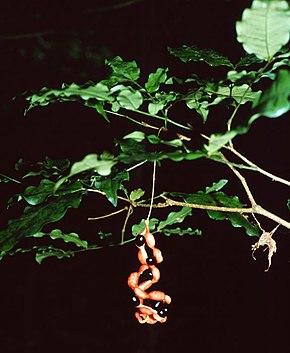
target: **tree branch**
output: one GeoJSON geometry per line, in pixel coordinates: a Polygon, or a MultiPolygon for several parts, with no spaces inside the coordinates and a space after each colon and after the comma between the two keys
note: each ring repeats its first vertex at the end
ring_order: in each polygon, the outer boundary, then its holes
{"type": "Polygon", "coordinates": [[[252,167],[250,170],[256,171],[268,177],[274,181],[279,182],[288,186],[290,186],[290,181],[286,180],[271,173],[261,168],[252,162],[240,153],[234,148],[230,146],[225,146],[223,147],[230,151],[237,156],[251,167],[252,167]]]}

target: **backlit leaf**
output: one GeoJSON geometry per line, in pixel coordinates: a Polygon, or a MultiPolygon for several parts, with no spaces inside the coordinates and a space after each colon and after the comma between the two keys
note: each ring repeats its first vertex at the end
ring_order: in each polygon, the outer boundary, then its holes
{"type": "Polygon", "coordinates": [[[134,92],[128,89],[124,90],[122,90],[117,97],[117,99],[121,107],[130,110],[136,110],[141,106],[143,102],[143,98],[141,93],[138,91],[136,91],[134,92]]]}
{"type": "Polygon", "coordinates": [[[219,180],[218,182],[214,182],[211,187],[206,187],[206,194],[210,194],[209,193],[221,190],[228,182],[228,180],[224,179],[219,180]]]}
{"type": "Polygon", "coordinates": [[[139,188],[135,190],[134,190],[130,193],[129,198],[131,201],[135,201],[140,199],[145,193],[145,191],[143,189],[139,188]]]}
{"type": "Polygon", "coordinates": [[[290,19],[290,13],[287,1],[281,0],[270,1],[262,0],[254,0],[250,9],[244,9],[242,16],[242,20],[236,23],[237,39],[243,46],[246,52],[250,54],[254,54],[260,58],[265,60],[269,60],[289,41],[290,19]]]}
{"type": "Polygon", "coordinates": [[[111,173],[111,169],[116,163],[117,162],[112,159],[100,159],[98,155],[96,154],[89,154],[85,156],[83,160],[74,163],[71,168],[69,175],[60,179],[55,185],[55,190],[56,190],[68,179],[76,175],[86,171],[92,170],[92,169],[96,171],[99,175],[106,176],[110,174],[111,173]]]}
{"type": "Polygon", "coordinates": [[[149,75],[148,80],[145,84],[146,91],[150,93],[155,92],[159,89],[161,83],[165,83],[165,82],[167,78],[167,73],[168,69],[160,68],[158,68],[156,72],[149,75]]]}
{"type": "MultiPolygon", "coordinates": [[[[141,233],[142,233],[145,228],[145,219],[142,219],[139,224],[136,224],[132,226],[132,233],[135,237],[136,236],[141,233]]],[[[157,223],[158,225],[159,220],[155,218],[151,218],[149,221],[149,227],[150,231],[154,231],[156,226],[157,223]]]]}

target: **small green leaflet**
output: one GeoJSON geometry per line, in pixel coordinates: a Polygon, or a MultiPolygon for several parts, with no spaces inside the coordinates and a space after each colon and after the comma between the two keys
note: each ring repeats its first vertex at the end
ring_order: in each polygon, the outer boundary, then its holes
{"type": "Polygon", "coordinates": [[[224,179],[219,180],[218,182],[214,182],[211,187],[206,187],[205,192],[206,194],[210,194],[209,193],[221,190],[228,182],[228,180],[224,179]]]}
{"type": "Polygon", "coordinates": [[[108,178],[103,178],[94,182],[94,187],[99,190],[105,192],[107,199],[111,202],[114,207],[116,207],[118,202],[118,197],[117,192],[118,190],[123,188],[122,182],[130,180],[129,179],[129,173],[125,171],[126,172],[121,172],[112,177],[108,178]]]}
{"type": "Polygon", "coordinates": [[[168,68],[164,69],[165,68],[158,68],[156,72],[149,75],[148,80],[145,84],[145,87],[148,93],[152,93],[157,91],[159,88],[161,83],[165,83],[167,79],[167,74],[168,68]]]}
{"type": "Polygon", "coordinates": [[[129,196],[129,199],[134,202],[135,201],[140,200],[138,199],[142,198],[145,193],[145,191],[140,188],[137,189],[132,191],[129,196]]]}
{"type": "Polygon", "coordinates": [[[253,0],[251,9],[244,9],[242,16],[242,20],[236,23],[237,40],[242,44],[246,52],[250,54],[254,54],[260,58],[268,61],[289,41],[290,19],[290,13],[287,1],[281,0],[272,1],[266,0],[253,0]]]}
{"type": "Polygon", "coordinates": [[[124,108],[128,110],[136,110],[141,106],[143,102],[143,98],[141,93],[139,92],[141,91],[134,91],[127,89],[126,90],[122,90],[117,97],[117,100],[121,107],[124,108]]]}
{"type": "Polygon", "coordinates": [[[149,114],[155,115],[159,113],[159,111],[161,111],[165,106],[165,104],[161,102],[154,103],[150,102],[148,105],[148,110],[149,114]]]}
{"type": "Polygon", "coordinates": [[[146,137],[145,133],[141,131],[132,131],[134,132],[130,133],[123,137],[123,139],[132,139],[139,143],[140,142],[142,142],[146,137]]]}
{"type": "Polygon", "coordinates": [[[171,228],[173,229],[166,228],[162,230],[162,233],[167,236],[176,235],[182,236],[187,235],[201,235],[202,233],[202,231],[198,229],[193,230],[193,229],[189,227],[186,229],[181,229],[178,227],[176,228],[171,228]]]}
{"type": "Polygon", "coordinates": [[[28,108],[25,112],[25,114],[34,107],[39,106],[45,106],[49,104],[57,101],[61,102],[66,101],[77,101],[81,98],[84,102],[88,102],[91,99],[103,101],[110,101],[113,99],[110,95],[109,88],[104,84],[100,82],[94,85],[80,86],[74,83],[67,85],[63,84],[61,89],[49,89],[45,87],[40,90],[39,94],[36,94],[29,96],[26,98],[30,103],[28,108]]]}
{"type": "Polygon", "coordinates": [[[210,137],[207,145],[204,145],[205,150],[206,150],[209,155],[214,153],[215,152],[219,151],[222,147],[226,145],[237,135],[237,131],[233,130],[231,130],[221,134],[212,134],[210,137]]]}
{"type": "Polygon", "coordinates": [[[246,216],[238,213],[232,213],[213,211],[207,211],[209,217],[215,220],[229,220],[231,223],[233,227],[244,227],[248,236],[258,236],[260,235],[258,227],[253,225],[248,221],[246,216]]]}
{"type": "Polygon", "coordinates": [[[158,226],[158,231],[159,231],[168,226],[174,224],[178,223],[182,223],[187,216],[191,216],[192,214],[192,209],[188,207],[183,207],[180,211],[176,212],[170,212],[168,215],[166,220],[160,222],[158,226]]]}
{"type": "Polygon", "coordinates": [[[32,235],[32,237],[39,238],[46,237],[44,236],[49,236],[52,240],[59,239],[63,240],[66,243],[72,243],[79,247],[87,249],[88,245],[87,241],[82,240],[80,239],[78,234],[73,232],[67,234],[63,233],[60,229],[55,229],[50,232],[51,233],[38,232],[32,235]]]}
{"type": "Polygon", "coordinates": [[[38,252],[36,252],[35,257],[36,262],[40,265],[43,261],[44,260],[51,257],[55,257],[58,259],[69,258],[73,256],[74,256],[74,252],[70,251],[66,251],[62,249],[55,248],[51,246],[50,246],[46,248],[40,248],[38,252]]]}
{"type": "Polygon", "coordinates": [[[123,59],[119,56],[117,56],[111,60],[106,60],[105,63],[109,66],[110,66],[113,72],[112,76],[119,82],[130,81],[136,81],[139,79],[140,75],[140,70],[137,65],[138,64],[134,61],[128,62],[123,61],[123,59]]]}
{"type": "Polygon", "coordinates": [[[60,179],[56,184],[55,186],[55,190],[56,190],[68,179],[80,173],[94,169],[98,174],[102,176],[106,176],[110,174],[112,168],[117,162],[112,159],[100,159],[98,155],[96,154],[89,154],[85,156],[83,160],[74,163],[71,168],[69,175],[60,179]]]}
{"type": "MultiPolygon", "coordinates": [[[[145,219],[142,219],[139,224],[134,224],[132,227],[132,233],[135,237],[136,236],[144,231],[145,227],[145,219]]],[[[156,227],[156,224],[158,224],[159,220],[155,218],[151,218],[149,221],[149,225],[150,231],[154,231],[156,227]]]]}
{"type": "Polygon", "coordinates": [[[186,63],[190,61],[196,61],[194,62],[203,61],[209,65],[214,67],[219,66],[226,66],[233,67],[233,65],[228,58],[224,56],[219,54],[211,49],[200,49],[195,46],[188,46],[184,45],[179,48],[172,48],[168,47],[168,50],[171,55],[178,57],[181,61],[186,63]]]}
{"type": "Polygon", "coordinates": [[[249,85],[245,84],[238,86],[236,85],[232,87],[226,86],[218,86],[217,90],[212,90],[209,86],[206,90],[207,93],[216,95],[219,99],[217,103],[224,99],[230,98],[234,99],[237,103],[242,104],[244,104],[248,102],[252,102],[258,99],[261,94],[261,91],[253,92],[249,85]]]}

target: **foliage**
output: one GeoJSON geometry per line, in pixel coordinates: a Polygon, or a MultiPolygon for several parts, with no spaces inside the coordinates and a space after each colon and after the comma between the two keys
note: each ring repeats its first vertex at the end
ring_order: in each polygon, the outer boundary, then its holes
{"type": "MultiPolygon", "coordinates": [[[[229,220],[233,227],[242,227],[249,236],[259,236],[260,228],[245,214],[261,214],[290,229],[290,224],[257,204],[247,182],[239,170],[248,169],[269,176],[276,181],[290,183],[262,170],[234,149],[234,141],[238,136],[247,134],[258,117],[277,118],[288,112],[290,107],[289,98],[290,77],[289,70],[289,51],[284,46],[288,43],[290,26],[288,5],[286,1],[254,0],[250,9],[244,9],[241,20],[236,23],[237,39],[243,46],[246,54],[235,63],[225,56],[212,50],[184,45],[178,48],[168,48],[169,53],[186,65],[190,62],[200,62],[213,68],[223,67],[225,74],[223,79],[203,79],[194,72],[188,77],[176,78],[167,67],[159,67],[146,77],[142,76],[141,69],[135,61],[125,61],[119,56],[105,61],[111,71],[108,78],[96,83],[90,81],[83,85],[75,83],[64,84],[59,88],[44,87],[36,93],[27,96],[28,105],[25,115],[34,107],[43,107],[56,102],[77,102],[93,109],[109,123],[112,118],[127,119],[139,127],[112,144],[112,150],[87,154],[81,161],[55,160],[47,159],[29,166],[31,170],[20,175],[19,192],[9,200],[9,205],[19,204],[23,211],[19,218],[9,221],[7,228],[0,232],[1,255],[33,251],[39,264],[48,257],[65,258],[73,256],[76,252],[97,249],[103,246],[101,242],[89,245],[87,240],[82,240],[75,232],[65,233],[59,229],[50,230],[47,226],[62,219],[70,208],[78,208],[88,194],[93,193],[101,198],[105,196],[112,207],[116,208],[122,203],[125,207],[112,212],[108,217],[127,210],[120,238],[101,232],[100,240],[109,238],[109,246],[126,244],[144,229],[144,219],[138,224],[132,225],[132,237],[124,238],[128,219],[136,208],[148,209],[152,207],[143,188],[131,189],[130,179],[135,168],[147,168],[146,164],[153,163],[162,168],[163,160],[192,163],[202,158],[221,163],[230,168],[242,183],[249,205],[240,202],[240,197],[221,191],[229,182],[224,178],[201,190],[195,190],[184,193],[165,191],[154,198],[154,212],[158,213],[158,208],[166,209],[172,207],[179,208],[175,211],[169,211],[165,219],[150,218],[150,229],[168,236],[201,234],[201,230],[188,227],[176,227],[190,217],[194,209],[204,209],[212,220],[229,220]],[[201,135],[206,139],[198,148],[192,148],[190,133],[194,121],[189,120],[181,122],[175,114],[177,107],[185,107],[201,118],[205,127],[215,106],[221,106],[229,116],[225,125],[220,124],[220,130],[212,132],[210,136],[201,135]],[[21,247],[25,238],[36,241],[46,238],[48,245],[34,244],[28,248],[21,247]],[[73,245],[77,249],[57,248],[49,243],[56,240],[73,245]],[[233,161],[233,153],[240,158],[240,164],[233,161]],[[262,80],[267,88],[261,85],[262,80]]],[[[16,182],[12,177],[1,174],[1,181],[7,183],[16,182]]],[[[19,173],[24,162],[20,160],[15,166],[19,173]]]]}

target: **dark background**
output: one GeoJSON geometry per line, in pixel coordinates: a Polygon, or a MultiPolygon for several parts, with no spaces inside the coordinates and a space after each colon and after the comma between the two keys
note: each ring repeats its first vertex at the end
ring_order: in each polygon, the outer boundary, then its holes
{"type": "MultiPolygon", "coordinates": [[[[278,248],[270,271],[266,274],[267,255],[261,251],[257,252],[257,261],[252,261],[250,248],[258,240],[247,236],[242,229],[234,229],[226,222],[210,221],[203,212],[194,211],[193,217],[183,225],[203,229],[203,235],[182,238],[158,236],[158,247],[163,250],[164,261],[161,265],[161,279],[157,286],[172,296],[168,321],[165,325],[144,326],[137,323],[130,300],[131,292],[126,285],[128,274],[138,269],[137,250],[133,244],[121,247],[80,254],[69,260],[48,259],[39,267],[30,254],[7,257],[0,264],[1,291],[0,322],[0,345],[3,352],[111,352],[116,350],[137,353],[192,351],[205,353],[258,351],[269,352],[285,350],[289,328],[289,269],[290,251],[289,232],[281,226],[275,236],[278,248]]],[[[80,159],[86,154],[112,148],[112,139],[121,137],[137,127],[114,118],[109,125],[92,110],[76,104],[57,104],[33,110],[24,118],[23,111],[27,106],[23,93],[43,87],[58,87],[63,83],[97,81],[109,74],[103,60],[119,55],[125,60],[137,60],[144,78],[158,67],[170,67],[171,74],[185,76],[197,71],[206,77],[223,74],[222,70],[208,68],[203,64],[183,64],[169,55],[166,48],[195,44],[204,48],[212,48],[235,62],[245,53],[235,39],[235,22],[251,1],[218,0],[214,1],[159,0],[122,1],[32,1],[20,3],[14,0],[1,4],[0,13],[1,96],[0,100],[1,120],[1,173],[16,176],[13,166],[18,159],[37,161],[44,157],[80,159]]],[[[258,119],[247,136],[238,139],[237,145],[241,152],[265,168],[285,178],[290,178],[289,157],[289,129],[286,115],[276,120],[258,119]]],[[[228,171],[207,161],[200,161],[192,167],[189,163],[182,167],[177,164],[166,162],[157,174],[157,190],[196,191],[223,177],[232,179],[226,191],[233,194],[242,191],[239,183],[228,171]]],[[[71,211],[63,224],[63,229],[79,232],[81,237],[90,236],[99,230],[119,232],[124,216],[114,218],[109,222],[87,223],[87,217],[104,214],[106,210],[102,199],[91,197],[79,211],[71,211]]],[[[287,219],[287,189],[261,176],[246,173],[258,201],[266,208],[287,219]]],[[[192,112],[193,136],[198,137],[202,129],[223,129],[219,121],[225,122],[224,112],[216,110],[206,128],[202,126],[201,119],[192,112]]],[[[134,176],[135,187],[150,188],[151,171],[147,166],[134,176]]],[[[14,190],[1,184],[1,227],[7,222],[6,201],[14,190]]],[[[265,229],[270,230],[276,225],[266,219],[259,219],[265,229]]],[[[137,211],[132,220],[137,222],[146,216],[142,211],[137,211]]]]}

